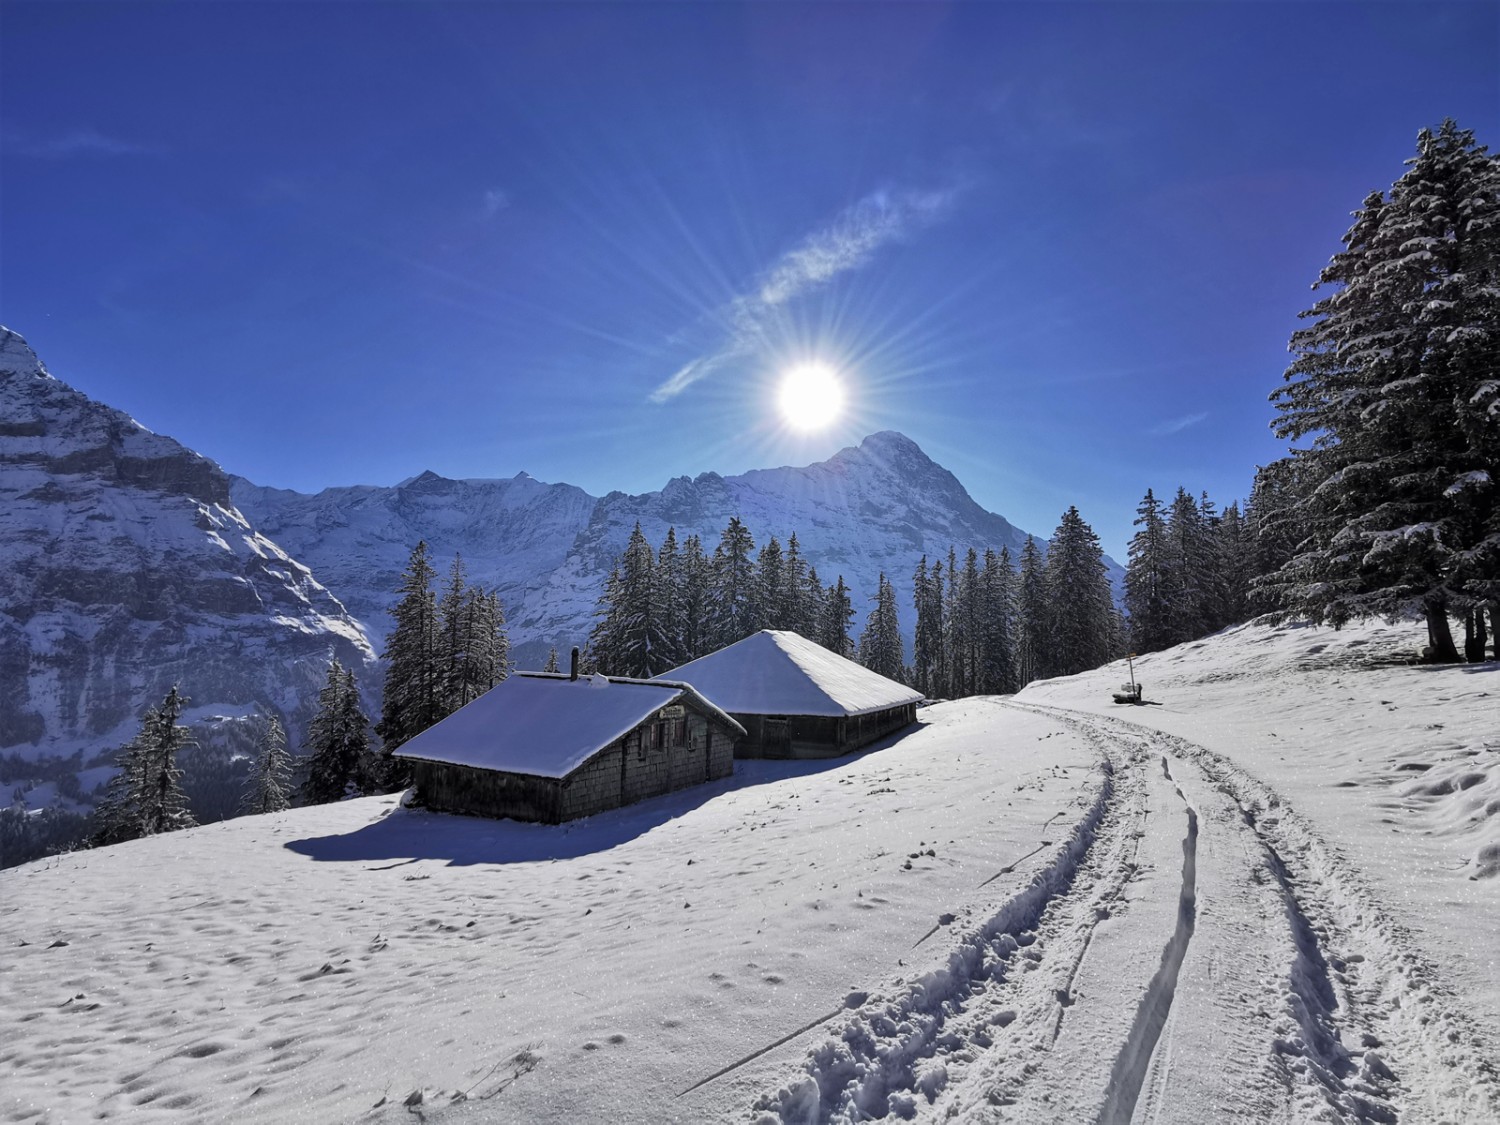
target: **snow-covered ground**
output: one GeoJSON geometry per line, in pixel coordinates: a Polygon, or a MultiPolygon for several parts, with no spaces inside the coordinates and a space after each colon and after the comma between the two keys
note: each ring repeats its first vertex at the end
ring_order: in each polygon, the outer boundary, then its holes
{"type": "Polygon", "coordinates": [[[737,763],[735,778],[559,828],[443,816],[373,799],[232,822],[0,871],[0,1117],[7,1120],[470,1121],[803,1121],[856,1119],[1122,1121],[1494,1121],[1500,1113],[1497,831],[1500,827],[1500,683],[1495,665],[1437,670],[1384,664],[1419,641],[1413,629],[1315,630],[1251,626],[1137,662],[1154,707],[1112,707],[1119,668],[1034,686],[1014,700],[967,700],[924,708],[918,728],[861,756],[819,763],[737,763]]]}

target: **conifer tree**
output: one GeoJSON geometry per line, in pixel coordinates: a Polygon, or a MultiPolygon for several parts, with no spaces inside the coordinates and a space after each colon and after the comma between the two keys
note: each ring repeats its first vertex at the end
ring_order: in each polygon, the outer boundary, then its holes
{"type": "Polygon", "coordinates": [[[1250,585],[1253,575],[1253,547],[1247,522],[1244,518],[1237,502],[1230,502],[1220,517],[1217,538],[1217,556],[1223,580],[1224,600],[1224,625],[1247,621],[1252,616],[1249,599],[1250,585]]]}
{"type": "Polygon", "coordinates": [[[902,681],[904,668],[904,650],[894,589],[882,571],[878,579],[878,591],[859,643],[859,661],[867,668],[892,680],[902,681]]]}
{"type": "Polygon", "coordinates": [[[785,564],[782,549],[778,539],[773,534],[761,548],[757,559],[756,574],[758,619],[756,628],[785,629],[790,627],[786,595],[785,564]]]}
{"type": "Polygon", "coordinates": [[[754,633],[758,616],[756,575],[752,553],[756,547],[749,530],[736,515],[730,519],[712,558],[710,595],[708,608],[711,651],[724,647],[754,633]]]}
{"type": "Polygon", "coordinates": [[[432,586],[434,575],[425,541],[420,541],[411,555],[400,586],[401,599],[392,612],[396,625],[388,637],[384,654],[386,669],[381,720],[377,728],[384,757],[443,717],[442,680],[438,610],[432,586]]]}
{"type": "Polygon", "coordinates": [[[930,590],[936,612],[934,620],[938,626],[938,631],[934,636],[932,679],[932,691],[937,697],[945,698],[951,695],[950,655],[949,637],[951,633],[950,612],[946,590],[944,565],[940,559],[934,562],[929,574],[930,590]]]}
{"type": "Polygon", "coordinates": [[[550,648],[547,660],[542,671],[546,673],[559,673],[558,656],[557,648],[554,646],[550,648]]]}
{"type": "Polygon", "coordinates": [[[461,557],[455,554],[441,597],[437,601],[438,638],[439,650],[437,654],[438,694],[437,716],[445,717],[469,701],[465,696],[472,672],[466,667],[474,657],[474,638],[471,631],[474,624],[468,611],[466,577],[461,557]]]}
{"type": "Polygon", "coordinates": [[[244,813],[254,815],[284,811],[290,807],[292,760],[287,748],[285,732],[278,717],[272,714],[261,716],[256,753],[247,782],[242,808],[244,813]]]}
{"type": "Polygon", "coordinates": [[[977,551],[971,546],[967,551],[958,586],[958,620],[961,627],[956,631],[955,639],[960,651],[954,663],[961,670],[955,694],[965,696],[977,694],[982,660],[983,632],[982,590],[977,551]]]}
{"type": "Polygon", "coordinates": [[[809,563],[802,599],[805,616],[802,629],[797,630],[801,635],[811,640],[817,640],[823,625],[823,614],[827,594],[815,567],[809,563]]]}
{"type": "Polygon", "coordinates": [[[363,711],[353,674],[334,657],[330,659],[324,686],[319,692],[318,709],[308,729],[306,771],[301,790],[305,804],[322,804],[405,784],[401,766],[383,753],[381,764],[372,759],[368,735],[368,720],[363,711]]]}
{"type": "Polygon", "coordinates": [[[946,584],[943,595],[945,632],[943,639],[943,689],[945,696],[957,698],[965,695],[963,658],[966,645],[965,631],[966,627],[960,599],[960,578],[955,547],[950,545],[947,557],[946,584]]]}
{"type": "Polygon", "coordinates": [[[1166,523],[1170,643],[1175,644],[1202,636],[1210,631],[1210,571],[1213,560],[1208,530],[1204,525],[1199,505],[1184,487],[1179,487],[1169,508],[1166,523]]]}
{"type": "Polygon", "coordinates": [[[455,557],[448,581],[438,606],[440,647],[437,655],[440,687],[440,717],[445,717],[482,695],[509,673],[509,645],[502,606],[497,594],[467,583],[461,558],[455,557]]]}
{"type": "Polygon", "coordinates": [[[1045,566],[1041,552],[1034,537],[1028,537],[1021,554],[1017,619],[1017,682],[1022,687],[1033,680],[1053,675],[1051,654],[1054,648],[1048,613],[1048,595],[1045,566]]]}
{"type": "Polygon", "coordinates": [[[789,537],[782,566],[783,581],[777,617],[786,623],[783,627],[806,637],[814,632],[812,603],[808,596],[808,564],[802,553],[797,534],[794,530],[789,537]]]}
{"type": "Polygon", "coordinates": [[[1278,437],[1308,444],[1292,448],[1289,458],[1306,484],[1296,503],[1302,537],[1292,558],[1261,583],[1283,612],[1337,625],[1356,618],[1415,613],[1427,619],[1431,660],[1458,660],[1447,614],[1500,601],[1500,383],[1494,365],[1500,342],[1500,163],[1449,119],[1435,132],[1422,130],[1415,159],[1387,195],[1371,193],[1317,284],[1326,294],[1301,316],[1309,322],[1291,337],[1292,363],[1275,395],[1278,437]]]}
{"type": "Polygon", "coordinates": [[[913,604],[916,615],[913,658],[914,687],[926,697],[937,697],[941,694],[938,681],[943,635],[942,602],[938,585],[928,568],[927,557],[924,553],[913,576],[913,604]]]}
{"type": "Polygon", "coordinates": [[[841,656],[850,657],[853,647],[849,635],[850,625],[855,615],[848,589],[841,574],[834,585],[826,589],[819,632],[816,640],[824,647],[841,656]]]}
{"type": "Polygon", "coordinates": [[[665,636],[660,610],[661,597],[655,567],[655,556],[637,521],[620,561],[617,614],[617,650],[612,656],[611,674],[649,678],[671,668],[672,645],[665,636]]]}
{"type": "Polygon", "coordinates": [[[623,581],[618,560],[606,580],[594,612],[596,622],[589,636],[587,644],[595,663],[608,674],[623,675],[618,669],[623,667],[625,642],[623,581]]]}
{"type": "Polygon", "coordinates": [[[121,771],[111,782],[96,814],[97,829],[90,838],[91,845],[110,844],[194,826],[195,822],[180,784],[182,771],[177,762],[177,752],[195,745],[187,728],[177,723],[188,701],[174,685],[158,707],[147,709],[136,737],[122,750],[121,771]]]}
{"type": "Polygon", "coordinates": [[[710,608],[712,577],[711,562],[704,552],[699,535],[689,535],[683,545],[680,583],[681,631],[678,641],[679,654],[682,662],[695,659],[712,651],[710,643],[710,608]]]}
{"type": "Polygon", "coordinates": [[[1171,575],[1166,522],[1159,502],[1149,487],[1138,509],[1134,526],[1141,529],[1131,538],[1125,580],[1125,606],[1128,613],[1131,642],[1134,649],[1143,653],[1157,651],[1175,643],[1171,600],[1173,583],[1171,575]]]}
{"type": "Polygon", "coordinates": [[[657,655],[660,668],[657,674],[687,661],[685,642],[686,628],[684,609],[684,582],[682,553],[679,548],[674,527],[669,527],[656,558],[657,615],[660,626],[660,650],[657,655]]]}
{"type": "Polygon", "coordinates": [[[483,639],[482,660],[476,663],[473,684],[475,689],[473,697],[483,693],[508,676],[512,666],[506,618],[498,590],[485,593],[476,589],[471,591],[470,600],[480,626],[475,633],[483,639]]]}
{"type": "Polygon", "coordinates": [[[1113,602],[1099,539],[1074,506],[1066,511],[1048,547],[1046,577],[1051,655],[1049,662],[1053,675],[1069,675],[1099,666],[1111,659],[1116,631],[1113,602]]]}
{"type": "Polygon", "coordinates": [[[1215,632],[1230,623],[1228,608],[1229,592],[1221,529],[1222,518],[1206,491],[1201,491],[1198,502],[1198,514],[1201,539],[1202,572],[1199,579],[1200,601],[1202,619],[1200,636],[1215,632]]]}
{"type": "Polygon", "coordinates": [[[1015,627],[1016,577],[1007,548],[1003,547],[998,555],[991,549],[986,549],[981,581],[981,639],[977,691],[984,694],[1010,694],[1018,690],[1015,668],[1015,627]]]}

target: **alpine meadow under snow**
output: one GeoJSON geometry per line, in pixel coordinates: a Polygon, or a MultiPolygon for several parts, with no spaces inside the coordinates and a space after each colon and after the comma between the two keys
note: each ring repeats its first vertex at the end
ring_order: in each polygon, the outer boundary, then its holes
{"type": "Polygon", "coordinates": [[[1087,1120],[1490,1121],[1500,1112],[1500,984],[1493,935],[1500,930],[1500,747],[1494,724],[1500,667],[1403,664],[1421,637],[1416,626],[1246,626],[1137,660],[1149,707],[1114,709],[1107,694],[1127,675],[1123,664],[1033,685],[1013,699],[978,698],[928,706],[914,729],[858,756],[813,763],[737,762],[734,778],[556,828],[425,813],[379,797],[252,817],[39,861],[0,873],[0,965],[8,996],[0,1018],[1,1112],[10,1120],[246,1120],[622,1121],[1087,1120]]]}

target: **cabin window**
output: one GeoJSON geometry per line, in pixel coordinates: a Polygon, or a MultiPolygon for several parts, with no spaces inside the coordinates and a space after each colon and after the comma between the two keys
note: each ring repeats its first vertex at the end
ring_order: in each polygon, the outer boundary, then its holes
{"type": "Polygon", "coordinates": [[[684,717],[659,720],[645,728],[650,749],[654,750],[681,746],[685,744],[687,739],[687,719],[684,717]]]}

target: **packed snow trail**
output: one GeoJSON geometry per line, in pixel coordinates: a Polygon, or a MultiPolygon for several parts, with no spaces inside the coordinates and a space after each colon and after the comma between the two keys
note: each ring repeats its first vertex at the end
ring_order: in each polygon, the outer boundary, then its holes
{"type": "Polygon", "coordinates": [[[1205,747],[1134,723],[1058,708],[994,700],[998,704],[1053,719],[1095,747],[1104,779],[1090,813],[1029,886],[968,932],[954,935],[946,964],[873,996],[811,1051],[798,1077],[755,1103],[757,1122],[853,1121],[887,1117],[935,1121],[1055,1120],[1112,1123],[1227,1120],[1368,1122],[1500,1120],[1500,1086],[1491,1046],[1481,1042],[1458,999],[1444,991],[1432,966],[1382,913],[1350,864],[1328,848],[1274,792],[1205,747]]]}

